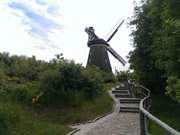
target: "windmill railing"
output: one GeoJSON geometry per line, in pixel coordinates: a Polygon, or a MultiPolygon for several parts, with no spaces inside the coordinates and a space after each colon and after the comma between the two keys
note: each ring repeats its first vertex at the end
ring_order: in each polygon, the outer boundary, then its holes
{"type": "Polygon", "coordinates": [[[148,121],[151,121],[155,123],[159,126],[169,135],[180,135],[180,132],[177,131],[164,122],[159,119],[150,113],[149,110],[151,106],[151,95],[150,90],[141,85],[136,85],[131,83],[127,83],[129,84],[130,91],[132,92],[133,96],[140,97],[141,99],[139,107],[140,111],[140,135],[150,135],[148,131],[148,121]]]}

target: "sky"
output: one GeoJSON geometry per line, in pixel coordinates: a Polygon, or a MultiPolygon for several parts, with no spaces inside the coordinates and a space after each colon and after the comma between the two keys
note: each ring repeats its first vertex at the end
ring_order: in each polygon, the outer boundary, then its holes
{"type": "MultiPolygon", "coordinates": [[[[81,63],[85,66],[87,62],[89,52],[89,48],[87,46],[88,35],[84,31],[85,27],[93,26],[97,35],[101,38],[105,38],[109,32],[120,19],[125,19],[124,25],[122,25],[117,33],[110,42],[111,47],[113,48],[127,61],[126,57],[129,51],[133,49],[131,45],[131,38],[129,35],[131,31],[128,27],[128,17],[131,17],[133,14],[133,0],[0,0],[0,52],[8,52],[12,55],[14,54],[30,56],[34,55],[38,59],[49,60],[55,57],[55,54],[63,53],[65,58],[75,60],[76,63],[81,63]]],[[[128,63],[124,68],[110,53],[109,55],[110,59],[113,70],[127,70],[129,65],[128,63]]]]}

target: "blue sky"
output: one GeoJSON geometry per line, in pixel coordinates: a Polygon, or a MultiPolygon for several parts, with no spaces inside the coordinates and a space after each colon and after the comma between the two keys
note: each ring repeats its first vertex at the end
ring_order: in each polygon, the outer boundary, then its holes
{"type": "MultiPolygon", "coordinates": [[[[31,28],[28,30],[27,31],[28,33],[33,36],[38,36],[43,40],[49,40],[48,37],[48,33],[53,29],[61,29],[62,26],[52,19],[51,19],[47,17],[42,14],[39,13],[26,3],[21,2],[17,1],[9,1],[7,4],[9,8],[13,9],[14,10],[18,10],[22,12],[25,16],[28,19],[20,18],[23,25],[27,25],[31,28]]],[[[53,5],[49,5],[47,2],[39,0],[37,0],[35,4],[39,4],[43,6],[48,6],[46,12],[52,15],[57,14],[55,13],[59,11],[58,10],[57,6],[53,5]]]]}
{"type": "MultiPolygon", "coordinates": [[[[20,54],[30,56],[35,55],[39,59],[43,59],[48,60],[54,57],[55,54],[59,53],[63,53],[65,58],[72,59],[79,63],[86,65],[89,49],[87,46],[87,35],[84,31],[85,26],[94,26],[96,32],[99,37],[104,38],[116,22],[122,17],[126,19],[124,25],[120,29],[111,42],[111,46],[122,56],[125,58],[130,50],[133,48],[130,45],[130,30],[127,26],[127,18],[132,16],[133,10],[133,0],[105,0],[107,1],[100,0],[96,1],[96,0],[48,0],[1,0],[0,7],[0,16],[1,20],[0,29],[1,29],[0,34],[1,37],[0,42],[1,46],[0,51],[6,51],[12,54],[20,54]]],[[[127,69],[127,67],[122,67],[122,65],[109,54],[113,68],[127,69]]]]}

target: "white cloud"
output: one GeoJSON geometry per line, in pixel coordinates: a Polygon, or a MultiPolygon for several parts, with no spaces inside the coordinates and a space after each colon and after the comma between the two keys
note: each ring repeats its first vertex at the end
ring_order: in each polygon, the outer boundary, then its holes
{"type": "Polygon", "coordinates": [[[40,38],[35,38],[30,35],[29,35],[27,31],[31,29],[30,26],[26,25],[22,23],[22,19],[27,19],[25,15],[21,12],[23,11],[17,11],[15,12],[6,5],[1,3],[0,6],[0,16],[1,20],[0,29],[1,29],[0,34],[1,39],[0,40],[0,52],[7,51],[5,52],[9,52],[12,54],[21,54],[29,56],[36,55],[38,59],[39,58],[42,59],[46,59],[46,60],[51,58],[54,57],[54,52],[51,52],[55,50],[55,46],[53,46],[53,43],[49,42],[45,41],[47,42],[42,41],[40,38]],[[44,47],[42,46],[45,46],[46,50],[40,50],[44,47]],[[47,46],[44,45],[48,44],[47,45],[47,46]],[[36,48],[39,47],[39,49],[36,48]]]}

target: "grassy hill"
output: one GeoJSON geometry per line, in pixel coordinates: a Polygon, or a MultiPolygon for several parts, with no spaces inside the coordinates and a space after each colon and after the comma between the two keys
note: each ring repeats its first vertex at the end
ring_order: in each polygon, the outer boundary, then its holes
{"type": "Polygon", "coordinates": [[[112,74],[107,74],[94,67],[83,68],[85,67],[72,61],[66,60],[60,55],[48,62],[38,60],[34,57],[29,58],[24,56],[11,56],[7,53],[0,53],[0,134],[3,135],[64,135],[73,130],[68,126],[71,124],[87,121],[101,115],[111,111],[113,102],[106,90],[116,82],[116,80],[112,74]]]}

